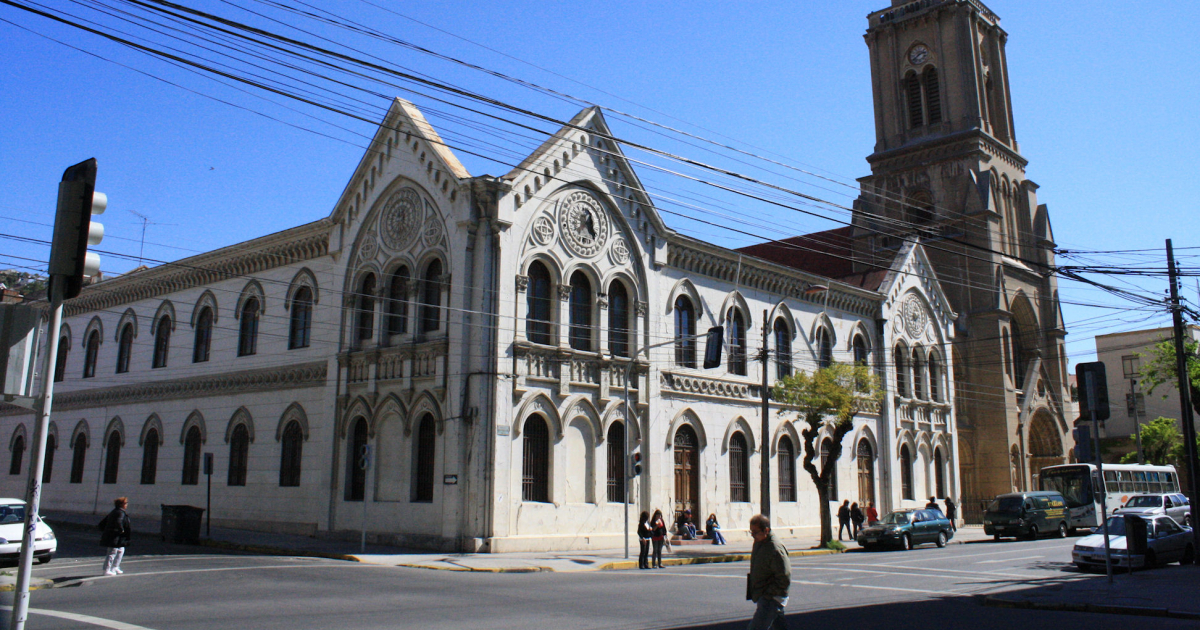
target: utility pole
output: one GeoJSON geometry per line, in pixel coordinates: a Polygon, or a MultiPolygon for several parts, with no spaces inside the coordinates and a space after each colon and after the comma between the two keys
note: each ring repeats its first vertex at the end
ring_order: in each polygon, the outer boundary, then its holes
{"type": "Polygon", "coordinates": [[[768,324],[769,312],[764,308],[763,313],[763,335],[760,355],[761,363],[761,426],[760,471],[761,514],[768,517],[771,513],[770,486],[770,444],[768,370],[768,342],[769,328],[768,324]]]}
{"type": "MultiPolygon", "coordinates": [[[[1189,478],[1189,496],[1191,507],[1191,520],[1194,525],[1200,523],[1200,493],[1198,489],[1200,478],[1200,467],[1197,463],[1197,448],[1193,412],[1190,399],[1191,387],[1184,341],[1184,326],[1178,292],[1178,275],[1174,258],[1171,239],[1166,239],[1166,245],[1170,290],[1170,306],[1172,311],[1178,384],[1181,406],[1181,423],[1183,427],[1185,446],[1186,467],[1189,478]]],[[[1193,549],[1200,549],[1200,527],[1193,526],[1193,549]]]]}
{"type": "Polygon", "coordinates": [[[1138,410],[1138,404],[1136,387],[1137,383],[1137,378],[1130,378],[1130,398],[1129,409],[1135,421],[1135,427],[1136,445],[1139,464],[1145,465],[1145,461],[1140,432],[1141,428],[1138,410]]]}

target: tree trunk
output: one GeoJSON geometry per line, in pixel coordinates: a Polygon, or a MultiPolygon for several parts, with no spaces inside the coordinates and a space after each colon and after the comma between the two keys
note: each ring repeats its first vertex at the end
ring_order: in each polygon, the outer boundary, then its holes
{"type": "Polygon", "coordinates": [[[817,480],[816,486],[818,493],[821,529],[819,546],[823,547],[832,540],[832,530],[831,513],[828,498],[828,484],[817,480]]]}

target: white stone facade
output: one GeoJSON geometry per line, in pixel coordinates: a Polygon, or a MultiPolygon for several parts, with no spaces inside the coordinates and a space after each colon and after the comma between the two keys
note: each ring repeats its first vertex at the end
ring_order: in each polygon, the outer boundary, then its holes
{"type": "MultiPolygon", "coordinates": [[[[65,379],[57,385],[51,434],[56,440],[53,472],[43,494],[45,510],[98,511],[114,496],[129,496],[133,514],[157,514],[160,504],[204,505],[204,479],[188,485],[187,435],[195,425],[202,436],[199,451],[214,453],[213,523],[280,531],[348,535],[365,525],[373,540],[445,549],[494,551],[618,547],[624,527],[620,480],[627,368],[634,363],[629,398],[636,415],[630,441],[645,469],[631,484],[633,519],[640,510],[693,508],[698,521],[713,512],[734,536],[759,509],[761,457],[770,458],[773,517],[778,530],[818,524],[817,494],[800,463],[803,447],[793,415],[771,406],[768,453],[762,452],[761,405],[763,313],[769,321],[767,378],[775,382],[781,342],[789,346],[792,370],[812,370],[821,359],[865,360],[879,372],[886,393],[877,413],[859,414],[838,462],[838,499],[874,500],[881,510],[921,505],[929,495],[959,496],[950,340],[954,316],[921,245],[907,244],[869,287],[831,279],[685,237],[665,226],[595,109],[585,110],[508,175],[471,177],[412,104],[397,100],[328,219],[89,287],[67,306],[65,379]],[[722,324],[729,340],[740,317],[747,359],[742,370],[729,357],[716,369],[692,368],[672,343],[643,353],[642,348],[676,339],[684,301],[694,314],[685,330],[695,334],[722,324]],[[207,361],[192,362],[205,308],[215,315],[207,361]],[[125,327],[132,326],[127,372],[115,373],[125,327]],[[93,377],[83,378],[92,330],[100,333],[93,377]],[[790,443],[795,475],[791,491],[779,487],[790,443]],[[160,437],[152,484],[143,475],[154,434],[160,437]],[[363,443],[373,452],[366,474],[355,471],[363,443]],[[83,466],[72,472],[74,445],[82,438],[83,466]],[[158,332],[168,317],[173,333],[165,343],[158,332]],[[257,303],[257,330],[246,323],[257,303]],[[892,366],[901,352],[904,377],[892,366]]],[[[26,459],[33,417],[11,406],[0,411],[0,430],[26,459]]],[[[25,468],[18,466],[0,492],[22,495],[25,468]]]]}

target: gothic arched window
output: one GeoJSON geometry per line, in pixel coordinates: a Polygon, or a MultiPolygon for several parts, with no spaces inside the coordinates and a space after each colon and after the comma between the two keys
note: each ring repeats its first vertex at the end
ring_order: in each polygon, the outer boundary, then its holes
{"type": "Polygon", "coordinates": [[[925,373],[924,354],[920,347],[915,347],[912,352],[912,397],[916,399],[927,399],[925,388],[925,373]]]}
{"type": "Polygon", "coordinates": [[[121,436],[119,432],[115,430],[109,434],[106,447],[106,453],[103,482],[106,484],[113,484],[117,483],[118,478],[121,443],[121,436]]]}
{"type": "Polygon", "coordinates": [[[367,274],[360,282],[356,296],[357,300],[354,339],[360,343],[373,338],[375,303],[376,279],[374,274],[367,274]]]}
{"type": "Polygon", "coordinates": [[[160,439],[157,429],[150,429],[147,433],[143,443],[143,459],[142,463],[140,483],[144,485],[154,485],[156,480],[157,463],[160,439]]]}
{"type": "Polygon", "coordinates": [[[929,399],[935,402],[944,402],[943,383],[944,371],[940,357],[936,352],[931,351],[928,357],[929,387],[929,399]]]}
{"type": "Polygon", "coordinates": [[[214,318],[211,308],[207,307],[203,307],[196,321],[194,337],[193,358],[193,363],[206,362],[209,360],[213,323],[214,318]]]}
{"type": "Polygon", "coordinates": [[[730,437],[729,446],[730,488],[730,502],[749,502],[749,474],[747,442],[740,431],[735,433],[730,437]]]}
{"type": "Polygon", "coordinates": [[[64,381],[69,349],[69,340],[65,335],[59,339],[59,343],[56,354],[55,373],[54,382],[60,382],[64,381]]]}
{"type": "Polygon", "coordinates": [[[620,282],[614,282],[610,285],[609,292],[608,325],[609,329],[609,350],[613,356],[624,357],[629,357],[629,332],[630,328],[629,305],[629,298],[625,285],[620,282]]]}
{"type": "Polygon", "coordinates": [[[432,502],[434,493],[435,462],[436,446],[436,429],[434,417],[426,413],[419,422],[414,443],[414,451],[415,470],[413,490],[412,494],[414,502],[432,502]]]}
{"type": "Polygon", "coordinates": [[[394,335],[403,334],[407,332],[408,297],[410,275],[407,267],[401,266],[392,273],[389,284],[387,310],[388,316],[387,325],[388,335],[394,335]]]}
{"type": "Polygon", "coordinates": [[[73,484],[77,484],[82,483],[87,449],[88,445],[88,441],[85,434],[81,433],[76,436],[73,448],[73,454],[72,465],[69,482],[73,484]]]}
{"type": "Polygon", "coordinates": [[[570,347],[577,350],[592,351],[592,329],[591,325],[593,296],[590,282],[585,273],[577,271],[571,276],[570,283],[569,312],[569,339],[570,347]]]}
{"type": "Polygon", "coordinates": [[[281,442],[281,457],[279,486],[284,487],[296,487],[300,485],[302,465],[303,432],[299,421],[291,420],[283,431],[281,442]]]}
{"type": "Polygon", "coordinates": [[[292,300],[289,324],[289,340],[288,345],[289,349],[308,348],[310,343],[313,309],[313,293],[309,287],[301,287],[296,292],[292,300]]]}
{"type": "Polygon", "coordinates": [[[779,472],[779,502],[793,502],[797,501],[795,484],[796,474],[796,458],[794,446],[790,437],[785,435],[780,438],[777,453],[779,472]]]}
{"type": "Polygon", "coordinates": [[[552,282],[549,272],[541,262],[532,262],[528,269],[526,336],[530,342],[546,345],[551,345],[553,341],[552,334],[552,282]]]}
{"type": "Polygon", "coordinates": [[[230,450],[227,482],[227,486],[245,486],[247,481],[249,433],[245,423],[239,423],[233,430],[230,440],[230,450]]]}
{"type": "Polygon", "coordinates": [[[914,500],[913,475],[913,466],[912,457],[907,445],[901,445],[900,457],[901,489],[902,499],[909,500],[914,500]]]}
{"type": "Polygon", "coordinates": [[[773,329],[776,359],[776,366],[777,378],[781,379],[792,374],[791,329],[783,318],[776,318],[773,329]]]}
{"type": "Polygon", "coordinates": [[[17,436],[14,441],[12,447],[10,465],[10,475],[19,475],[21,472],[23,456],[25,449],[25,440],[23,436],[17,436]]]}
{"type": "Polygon", "coordinates": [[[833,442],[831,438],[826,438],[821,442],[820,451],[820,460],[823,469],[826,465],[826,462],[830,462],[830,475],[828,489],[828,500],[835,501],[838,499],[838,481],[837,464],[836,460],[831,460],[833,448],[833,442]]]}
{"type": "Polygon", "coordinates": [[[152,361],[152,368],[161,368],[167,366],[170,343],[171,328],[173,323],[170,317],[165,315],[158,320],[156,325],[155,338],[155,342],[152,361]]]}
{"type": "Polygon", "coordinates": [[[928,124],[934,124],[942,121],[942,116],[940,100],[940,89],[938,79],[938,73],[935,68],[929,67],[924,71],[921,81],[924,92],[925,107],[927,114],[927,118],[928,124]]]}
{"type": "Polygon", "coordinates": [[[422,280],[421,319],[421,333],[428,333],[436,331],[440,328],[441,308],[441,295],[444,281],[441,261],[435,259],[428,264],[422,280]]]}
{"type": "Polygon", "coordinates": [[[902,397],[911,397],[909,387],[909,365],[907,349],[902,345],[897,345],[893,351],[896,386],[896,394],[902,397]]]}
{"type": "Polygon", "coordinates": [[[608,503],[622,503],[625,499],[625,452],[626,448],[624,422],[614,422],[610,427],[607,437],[607,487],[608,503]]]}
{"type": "Polygon", "coordinates": [[[534,414],[526,420],[523,429],[523,456],[522,501],[549,503],[549,434],[546,422],[540,415],[534,414]]]}
{"type": "Polygon", "coordinates": [[[116,373],[128,373],[131,359],[134,331],[132,323],[127,323],[121,329],[118,338],[118,351],[116,369],[116,373]]]}
{"type": "Polygon", "coordinates": [[[924,120],[920,80],[915,73],[909,73],[904,80],[904,87],[908,118],[909,127],[914,129],[923,126],[924,120]]]}
{"type": "Polygon", "coordinates": [[[745,319],[740,310],[736,308],[730,308],[727,319],[729,355],[728,368],[730,373],[744,376],[747,375],[747,333],[745,319]]]}
{"type": "Polygon", "coordinates": [[[682,367],[695,368],[697,364],[696,359],[696,340],[692,338],[696,333],[696,321],[695,310],[689,299],[684,296],[678,296],[675,302],[674,309],[675,331],[675,363],[682,367]]]}
{"type": "Polygon", "coordinates": [[[817,356],[818,368],[822,369],[830,367],[833,361],[832,350],[832,340],[830,332],[826,327],[823,326],[817,329],[817,356]]]}
{"type": "Polygon", "coordinates": [[[88,335],[85,345],[85,360],[82,378],[94,378],[98,357],[98,353],[100,342],[100,332],[96,330],[92,330],[88,335]]]}
{"type": "Polygon", "coordinates": [[[238,350],[238,356],[248,356],[256,354],[257,337],[260,313],[260,305],[258,299],[253,297],[248,299],[243,306],[240,315],[238,350]]]}
{"type": "Polygon", "coordinates": [[[345,492],[345,501],[363,501],[365,497],[366,472],[361,465],[360,461],[363,456],[364,450],[368,443],[368,426],[366,418],[358,417],[353,423],[350,438],[347,442],[347,459],[346,463],[347,469],[345,492]]]}
{"type": "Polygon", "coordinates": [[[42,482],[45,484],[51,481],[54,459],[57,443],[56,437],[52,434],[47,436],[47,443],[44,461],[42,482]]]}
{"type": "Polygon", "coordinates": [[[196,426],[191,426],[185,436],[182,478],[181,485],[197,485],[199,477],[202,439],[201,430],[196,426]]]}
{"type": "Polygon", "coordinates": [[[868,364],[868,350],[866,341],[863,335],[860,334],[855,336],[852,343],[853,353],[853,359],[856,365],[865,366],[868,364]]]}

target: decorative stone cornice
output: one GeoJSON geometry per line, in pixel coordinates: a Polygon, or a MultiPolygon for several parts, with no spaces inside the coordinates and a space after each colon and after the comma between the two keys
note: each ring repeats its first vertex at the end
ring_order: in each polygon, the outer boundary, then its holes
{"type": "Polygon", "coordinates": [[[979,155],[999,159],[1024,174],[1028,161],[1015,151],[1007,147],[979,129],[970,129],[945,136],[936,137],[920,142],[907,144],[890,150],[874,153],[866,158],[871,167],[873,176],[887,175],[894,171],[900,171],[911,168],[924,167],[931,163],[950,159],[979,155]]]}
{"type": "Polygon", "coordinates": [[[760,395],[755,387],[746,382],[721,379],[665,370],[660,373],[660,386],[663,391],[701,396],[740,400],[757,400],[760,395]]]}
{"type": "Polygon", "coordinates": [[[277,267],[318,258],[327,254],[331,224],[326,218],[256,239],[141,271],[134,272],[86,287],[80,296],[66,302],[65,311],[68,316],[98,310],[112,309],[118,306],[231,279],[247,276],[277,267]]]}
{"type": "MultiPolygon", "coordinates": [[[[277,368],[249,370],[77,391],[55,394],[54,410],[69,410],[203,397],[311,387],[325,384],[327,373],[327,362],[318,361],[277,368]]],[[[0,408],[0,417],[32,413],[25,409],[6,405],[0,408]]]]}

